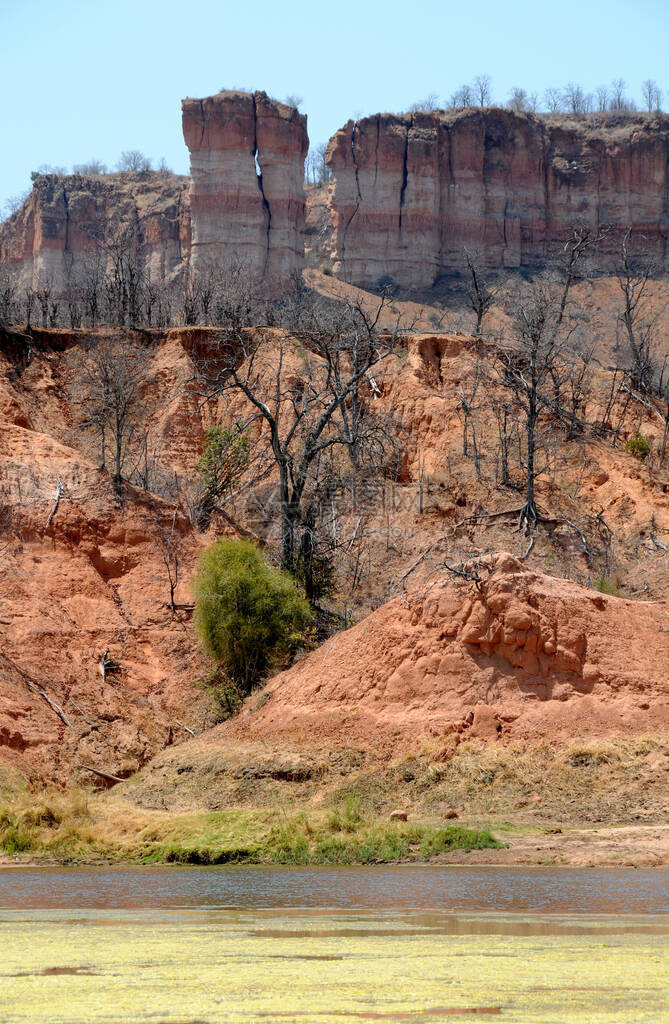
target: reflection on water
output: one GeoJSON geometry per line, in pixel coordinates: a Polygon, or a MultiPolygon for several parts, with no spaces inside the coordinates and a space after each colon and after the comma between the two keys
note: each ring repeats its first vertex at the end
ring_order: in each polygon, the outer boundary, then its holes
{"type": "Polygon", "coordinates": [[[414,868],[286,870],[178,869],[0,871],[0,1023],[73,1024],[228,1022],[287,1020],[299,1024],[375,1020],[418,1022],[491,1016],[519,1024],[658,1024],[667,1020],[667,956],[669,944],[668,872],[548,871],[414,868]]]}
{"type": "Polygon", "coordinates": [[[417,866],[312,868],[186,867],[169,866],[114,868],[0,868],[0,908],[144,908],[203,907],[373,909],[429,909],[555,912],[640,913],[669,913],[669,871],[665,869],[630,870],[610,869],[473,868],[417,866]]]}

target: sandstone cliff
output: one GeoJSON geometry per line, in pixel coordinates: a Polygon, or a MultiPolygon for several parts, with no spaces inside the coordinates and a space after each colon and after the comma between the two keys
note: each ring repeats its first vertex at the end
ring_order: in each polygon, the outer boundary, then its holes
{"type": "Polygon", "coordinates": [[[184,137],[191,155],[191,181],[190,194],[193,237],[192,265],[194,269],[238,260],[251,270],[272,280],[284,279],[303,268],[305,207],[304,188],[304,161],[308,147],[306,120],[295,108],[271,99],[263,92],[226,91],[205,99],[185,99],[182,104],[184,137]]]}
{"type": "Polygon", "coordinates": [[[32,192],[22,207],[0,227],[0,263],[18,274],[19,285],[39,288],[49,284],[56,294],[80,282],[88,259],[104,259],[106,249],[121,232],[130,229],[153,280],[168,280],[188,258],[190,246],[190,219],[186,177],[167,173],[124,172],[104,175],[41,175],[36,179],[32,192]]]}
{"type": "Polygon", "coordinates": [[[366,288],[387,277],[408,289],[427,289],[442,275],[462,268],[464,246],[477,251],[491,267],[541,267],[573,225],[610,229],[598,254],[600,269],[611,269],[611,255],[618,249],[622,232],[629,227],[643,240],[644,251],[666,268],[669,227],[669,117],[635,117],[574,120],[563,117],[542,118],[494,108],[375,116],[348,123],[331,138],[326,159],[335,177],[331,209],[335,236],[335,274],[366,288]]]}

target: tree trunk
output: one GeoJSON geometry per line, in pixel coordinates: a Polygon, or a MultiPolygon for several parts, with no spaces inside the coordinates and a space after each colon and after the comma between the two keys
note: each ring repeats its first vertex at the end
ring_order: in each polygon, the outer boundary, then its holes
{"type": "Polygon", "coordinates": [[[122,480],[122,427],[119,414],[117,409],[115,419],[115,472],[114,481],[117,491],[120,492],[122,480]]]}
{"type": "Polygon", "coordinates": [[[537,415],[532,401],[527,420],[527,476],[526,481],[525,504],[521,517],[521,522],[537,521],[538,516],[535,501],[535,457],[536,441],[535,432],[537,415]]]}
{"type": "Polygon", "coordinates": [[[282,568],[289,571],[293,569],[294,557],[294,524],[291,514],[291,506],[289,494],[288,472],[286,464],[281,462],[279,466],[280,478],[281,531],[282,537],[282,568]]]}

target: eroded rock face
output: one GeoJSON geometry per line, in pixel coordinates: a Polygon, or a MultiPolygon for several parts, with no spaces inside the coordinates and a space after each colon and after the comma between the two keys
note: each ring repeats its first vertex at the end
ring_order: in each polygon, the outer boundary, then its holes
{"type": "Polygon", "coordinates": [[[184,137],[190,152],[191,168],[190,200],[193,231],[192,266],[195,270],[240,260],[252,271],[273,280],[281,280],[302,269],[304,262],[305,201],[303,184],[304,162],[308,147],[306,117],[295,108],[271,99],[263,92],[248,93],[228,91],[203,99],[185,99],[182,104],[184,137]]]}
{"type": "Polygon", "coordinates": [[[48,285],[56,295],[81,286],[96,264],[106,260],[110,249],[124,232],[132,232],[134,244],[154,281],[169,280],[188,260],[190,245],[190,220],[187,177],[168,173],[126,172],[106,175],[41,175],[36,180],[31,194],[19,211],[0,226],[0,262],[17,275],[19,285],[43,288],[48,285]]]}
{"type": "Polygon", "coordinates": [[[644,252],[666,267],[669,226],[668,183],[669,117],[604,118],[601,122],[543,118],[493,108],[480,110],[419,112],[399,115],[379,115],[348,123],[331,138],[326,159],[334,175],[332,214],[335,237],[335,274],[365,288],[389,278],[406,289],[428,289],[440,275],[463,268],[463,247],[479,252],[486,263],[494,267],[540,267],[575,225],[611,228],[597,254],[602,269],[611,269],[611,256],[619,250],[621,235],[629,227],[643,239],[644,252]]]}

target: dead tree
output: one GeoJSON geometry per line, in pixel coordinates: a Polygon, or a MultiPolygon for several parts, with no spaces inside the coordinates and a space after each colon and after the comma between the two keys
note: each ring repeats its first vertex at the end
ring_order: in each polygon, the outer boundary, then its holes
{"type": "Polygon", "coordinates": [[[652,271],[651,265],[648,261],[635,259],[631,252],[631,232],[629,229],[623,237],[620,260],[616,268],[617,280],[623,296],[623,308],[619,314],[619,322],[623,325],[629,351],[629,368],[630,382],[633,388],[642,392],[649,392],[652,387],[654,372],[653,360],[654,320],[648,314],[646,303],[647,284],[652,271]]]}
{"type": "Polygon", "coordinates": [[[499,482],[501,486],[512,487],[512,482],[509,468],[511,448],[518,433],[517,417],[514,413],[512,404],[508,401],[496,402],[492,403],[496,421],[499,444],[499,482]]]}
{"type": "Polygon", "coordinates": [[[105,469],[107,436],[111,439],[114,467],[114,482],[117,492],[121,493],[124,464],[134,438],[146,416],[146,409],[142,399],[148,363],[146,350],[133,344],[127,336],[94,341],[87,350],[75,389],[82,403],[85,418],[80,426],[93,428],[98,432],[101,456],[101,469],[105,469]]]}
{"type": "Polygon", "coordinates": [[[478,392],[482,377],[480,361],[477,354],[472,373],[464,378],[456,393],[457,401],[457,411],[463,427],[463,456],[468,457],[470,453],[470,439],[472,443],[474,460],[478,462],[478,455],[476,439],[476,430],[473,421],[474,414],[480,407],[476,401],[478,392]]]}
{"type": "Polygon", "coordinates": [[[99,243],[104,264],[103,293],[108,319],[111,324],[122,326],[133,326],[140,321],[143,305],[144,288],[146,284],[145,251],[139,231],[135,223],[115,229],[109,228],[99,243]]]}
{"type": "MultiPolygon", "coordinates": [[[[350,462],[363,472],[382,465],[392,446],[392,433],[385,421],[373,414],[371,376],[378,385],[382,368],[397,346],[397,328],[386,332],[379,327],[389,301],[384,296],[370,313],[360,302],[333,307],[317,304],[305,312],[299,324],[300,341],[264,330],[235,329],[235,353],[223,355],[216,366],[212,361],[201,362],[199,378],[192,387],[207,400],[224,395],[238,408],[241,399],[247,410],[241,429],[246,430],[257,423],[258,441],[264,451],[259,467],[270,468],[278,482],[276,501],[280,533],[281,565],[294,573],[309,537],[317,527],[311,509],[326,452],[346,451],[350,462]]],[[[314,581],[305,580],[307,591],[314,581]]]]}
{"type": "Polygon", "coordinates": [[[175,599],[175,594],[179,583],[184,554],[183,536],[178,528],[177,517],[177,509],[174,509],[171,520],[166,524],[162,519],[158,519],[156,526],[156,538],[160,548],[162,560],[166,570],[170,593],[169,606],[172,612],[179,610],[192,610],[193,604],[176,604],[175,599]]]}
{"type": "Polygon", "coordinates": [[[465,249],[464,253],[469,275],[469,279],[466,289],[468,301],[476,317],[474,333],[480,335],[483,320],[495,301],[496,290],[490,288],[485,280],[478,255],[465,249]]]}
{"type": "Polygon", "coordinates": [[[513,405],[519,410],[524,444],[524,502],[519,512],[519,528],[527,528],[540,520],[535,497],[535,482],[546,468],[538,459],[554,426],[550,422],[542,426],[542,417],[553,418],[557,393],[561,396],[568,365],[568,348],[571,331],[562,327],[564,318],[561,312],[561,298],[547,284],[536,284],[519,300],[514,320],[514,348],[500,349],[497,359],[497,369],[501,386],[511,393],[513,405]]]}
{"type": "MultiPolygon", "coordinates": [[[[577,411],[584,406],[590,356],[575,343],[577,320],[572,317],[569,307],[571,288],[579,273],[579,266],[589,248],[598,244],[600,235],[593,237],[587,229],[575,228],[563,247],[558,268],[558,282],[543,281],[532,284],[518,298],[513,319],[513,346],[499,350],[497,367],[500,383],[512,395],[511,406],[518,412],[526,456],[519,460],[524,473],[525,499],[519,513],[519,528],[526,528],[540,520],[535,497],[535,481],[548,467],[538,462],[538,456],[545,448],[555,429],[554,420],[566,420],[573,431],[577,411]]],[[[503,411],[499,422],[506,440],[507,414],[503,411]]],[[[509,475],[507,463],[502,476],[509,475]]]]}

